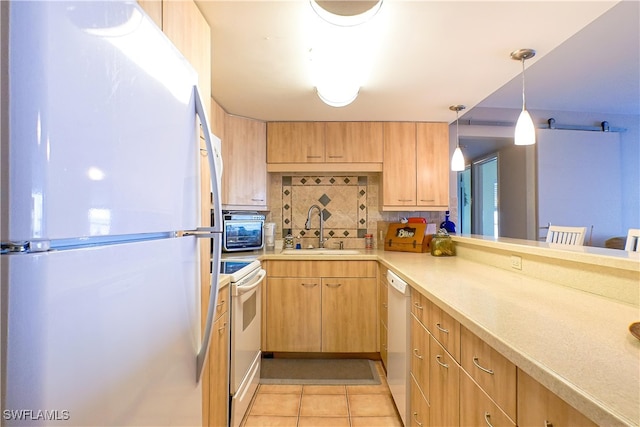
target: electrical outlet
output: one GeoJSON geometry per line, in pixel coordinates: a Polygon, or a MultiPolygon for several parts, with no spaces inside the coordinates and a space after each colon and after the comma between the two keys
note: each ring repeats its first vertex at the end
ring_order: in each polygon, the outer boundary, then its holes
{"type": "Polygon", "coordinates": [[[520,256],[511,255],[511,266],[513,269],[522,270],[522,260],[520,256]]]}

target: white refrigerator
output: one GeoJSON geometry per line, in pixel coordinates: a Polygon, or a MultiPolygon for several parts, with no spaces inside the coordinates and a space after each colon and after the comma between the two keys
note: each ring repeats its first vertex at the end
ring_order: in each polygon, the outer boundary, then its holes
{"type": "Polygon", "coordinates": [[[2,89],[0,227],[2,250],[0,256],[0,350],[0,425],[73,426],[201,426],[202,408],[201,378],[217,295],[221,224],[219,181],[207,118],[197,88],[197,73],[135,2],[1,1],[0,25],[2,57],[0,72],[2,89]],[[214,213],[214,227],[200,227],[200,125],[207,141],[214,213]],[[201,335],[199,248],[201,240],[213,238],[211,287],[207,328],[201,335]]]}

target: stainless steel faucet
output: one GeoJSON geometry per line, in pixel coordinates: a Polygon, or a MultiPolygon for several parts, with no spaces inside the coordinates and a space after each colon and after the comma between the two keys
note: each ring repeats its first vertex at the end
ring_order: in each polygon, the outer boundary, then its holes
{"type": "Polygon", "coordinates": [[[318,210],[320,226],[319,243],[319,248],[324,248],[325,241],[323,237],[324,231],[324,223],[322,213],[322,209],[317,205],[312,205],[308,211],[308,215],[307,220],[305,224],[305,229],[310,231],[311,225],[311,214],[314,209],[318,210]]]}

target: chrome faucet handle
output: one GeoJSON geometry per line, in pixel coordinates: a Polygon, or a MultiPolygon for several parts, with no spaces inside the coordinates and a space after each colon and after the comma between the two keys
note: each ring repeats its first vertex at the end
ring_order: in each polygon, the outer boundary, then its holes
{"type": "Polygon", "coordinates": [[[344,248],[344,243],[343,241],[340,241],[335,243],[337,246],[338,244],[339,250],[343,250],[344,248]]]}

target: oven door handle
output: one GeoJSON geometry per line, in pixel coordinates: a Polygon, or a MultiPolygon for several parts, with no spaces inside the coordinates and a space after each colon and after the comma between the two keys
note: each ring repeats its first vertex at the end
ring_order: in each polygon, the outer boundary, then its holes
{"type": "Polygon", "coordinates": [[[260,269],[259,273],[256,276],[255,280],[249,284],[241,286],[236,286],[236,296],[242,295],[247,293],[251,291],[260,285],[263,281],[266,276],[266,272],[264,269],[260,269]]]}

